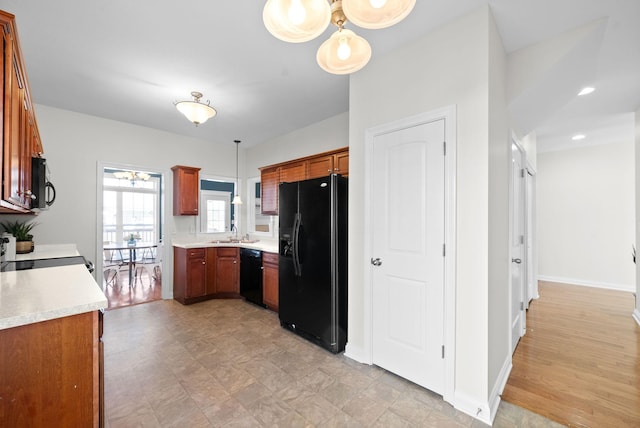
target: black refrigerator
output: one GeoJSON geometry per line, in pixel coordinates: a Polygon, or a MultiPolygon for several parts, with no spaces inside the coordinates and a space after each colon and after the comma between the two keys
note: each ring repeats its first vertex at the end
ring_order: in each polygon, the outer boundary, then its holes
{"type": "Polygon", "coordinates": [[[348,180],[341,176],[333,174],[326,177],[290,183],[282,183],[279,187],[279,319],[283,327],[335,353],[344,351],[347,338],[347,227],[348,205],[348,180]]]}

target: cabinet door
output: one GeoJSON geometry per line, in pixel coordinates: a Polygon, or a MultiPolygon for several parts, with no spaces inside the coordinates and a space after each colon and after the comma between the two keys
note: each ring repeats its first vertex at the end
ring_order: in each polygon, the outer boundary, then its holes
{"type": "Polygon", "coordinates": [[[14,55],[14,45],[10,35],[5,35],[5,53],[4,60],[5,64],[4,83],[5,96],[4,125],[3,165],[4,169],[3,199],[18,206],[27,207],[24,193],[25,189],[21,187],[23,178],[22,167],[24,152],[23,143],[25,136],[25,94],[24,85],[14,55]]]}
{"type": "Polygon", "coordinates": [[[173,206],[173,215],[198,215],[199,183],[199,172],[200,168],[187,167],[183,166],[172,166],[174,183],[173,206]]]}
{"type": "Polygon", "coordinates": [[[334,166],[334,155],[328,155],[326,156],[321,156],[313,158],[308,161],[307,177],[309,179],[323,177],[327,176],[333,172],[334,166]]]}
{"type": "Polygon", "coordinates": [[[275,168],[269,168],[261,171],[261,210],[262,214],[271,215],[278,215],[278,196],[279,174],[279,168],[275,168]]]}
{"type": "Polygon", "coordinates": [[[217,248],[216,269],[216,280],[215,284],[216,294],[233,295],[239,295],[239,249],[235,247],[233,248],[217,248]]]}
{"type": "Polygon", "coordinates": [[[278,254],[263,252],[263,302],[268,308],[278,312],[279,297],[278,294],[279,293],[278,284],[278,254]]]}
{"type": "Polygon", "coordinates": [[[280,173],[279,182],[294,182],[304,180],[306,179],[306,162],[296,162],[298,163],[287,164],[280,167],[280,173]]]}
{"type": "Polygon", "coordinates": [[[204,256],[204,249],[202,254],[195,257],[189,257],[187,261],[187,279],[185,297],[188,298],[201,297],[206,295],[206,260],[204,256]]]}
{"type": "Polygon", "coordinates": [[[334,155],[333,172],[344,176],[348,176],[349,170],[349,153],[347,150],[346,152],[338,153],[334,155]]]}

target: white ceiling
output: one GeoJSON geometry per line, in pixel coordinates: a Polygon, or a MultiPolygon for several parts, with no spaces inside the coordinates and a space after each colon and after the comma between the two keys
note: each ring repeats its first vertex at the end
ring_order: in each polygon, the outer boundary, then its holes
{"type": "MultiPolygon", "coordinates": [[[[0,0],[0,8],[15,15],[34,99],[37,103],[232,145],[235,138],[250,146],[348,110],[348,77],[326,74],[315,63],[315,51],[333,30],[312,41],[294,45],[274,39],[261,24],[264,1],[158,0],[117,0],[96,2],[83,0],[0,0]],[[219,112],[215,118],[196,128],[177,112],[172,102],[188,98],[193,89],[201,92],[219,112]]],[[[378,31],[349,27],[370,41],[375,58],[489,2],[508,53],[516,53],[538,43],[544,55],[562,33],[586,26],[596,28],[582,45],[546,71],[510,104],[513,116],[538,134],[539,150],[577,145],[569,137],[578,132],[588,135],[579,145],[633,139],[633,114],[640,106],[640,0],[419,0],[410,16],[396,26],[378,31]],[[585,84],[595,85],[597,91],[587,97],[575,97],[576,89],[585,84]]]]}

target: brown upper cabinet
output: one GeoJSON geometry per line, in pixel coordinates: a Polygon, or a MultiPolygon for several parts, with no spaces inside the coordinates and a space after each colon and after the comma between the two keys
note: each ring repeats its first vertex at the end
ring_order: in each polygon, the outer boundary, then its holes
{"type": "Polygon", "coordinates": [[[344,176],[348,176],[349,168],[349,151],[348,147],[335,150],[260,168],[261,174],[261,214],[278,215],[278,184],[284,182],[292,182],[327,176],[333,173],[340,174],[344,176]]]}
{"type": "Polygon", "coordinates": [[[1,189],[0,212],[8,213],[17,212],[30,212],[32,199],[31,182],[32,171],[31,158],[41,156],[43,151],[34,110],[26,71],[20,47],[14,16],[0,10],[0,25],[2,32],[2,54],[0,61],[2,72],[0,76],[0,94],[2,105],[2,166],[3,184],[1,189]]]}
{"type": "Polygon", "coordinates": [[[177,165],[171,168],[173,172],[173,215],[198,215],[199,185],[199,174],[200,168],[177,165]]]}

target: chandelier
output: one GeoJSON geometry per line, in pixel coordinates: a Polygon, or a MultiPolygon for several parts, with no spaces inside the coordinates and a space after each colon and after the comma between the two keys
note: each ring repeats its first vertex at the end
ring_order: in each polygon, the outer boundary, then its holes
{"type": "Polygon", "coordinates": [[[209,105],[210,103],[208,99],[206,103],[201,103],[200,100],[204,94],[196,91],[190,92],[194,100],[187,100],[174,103],[178,111],[180,111],[186,118],[197,126],[200,124],[204,123],[209,119],[215,116],[217,112],[214,108],[209,105]]]}
{"type": "Polygon", "coordinates": [[[320,67],[332,74],[348,74],[358,71],[367,64],[371,56],[371,47],[366,40],[343,26],[349,22],[366,29],[377,29],[389,27],[401,21],[412,11],[416,0],[267,0],[263,10],[263,20],[266,28],[273,36],[284,41],[295,43],[305,42],[315,38],[324,32],[330,22],[338,28],[318,49],[316,59],[320,67]]]}
{"type": "Polygon", "coordinates": [[[136,181],[147,181],[151,177],[150,174],[144,172],[126,171],[116,171],[112,173],[116,178],[121,179],[125,179],[129,180],[132,186],[134,186],[136,181]]]}
{"type": "Polygon", "coordinates": [[[236,192],[232,202],[233,205],[242,205],[243,203],[239,195],[239,191],[238,190],[239,186],[238,171],[238,150],[241,140],[233,140],[236,145],[236,179],[235,190],[236,192]]]}

